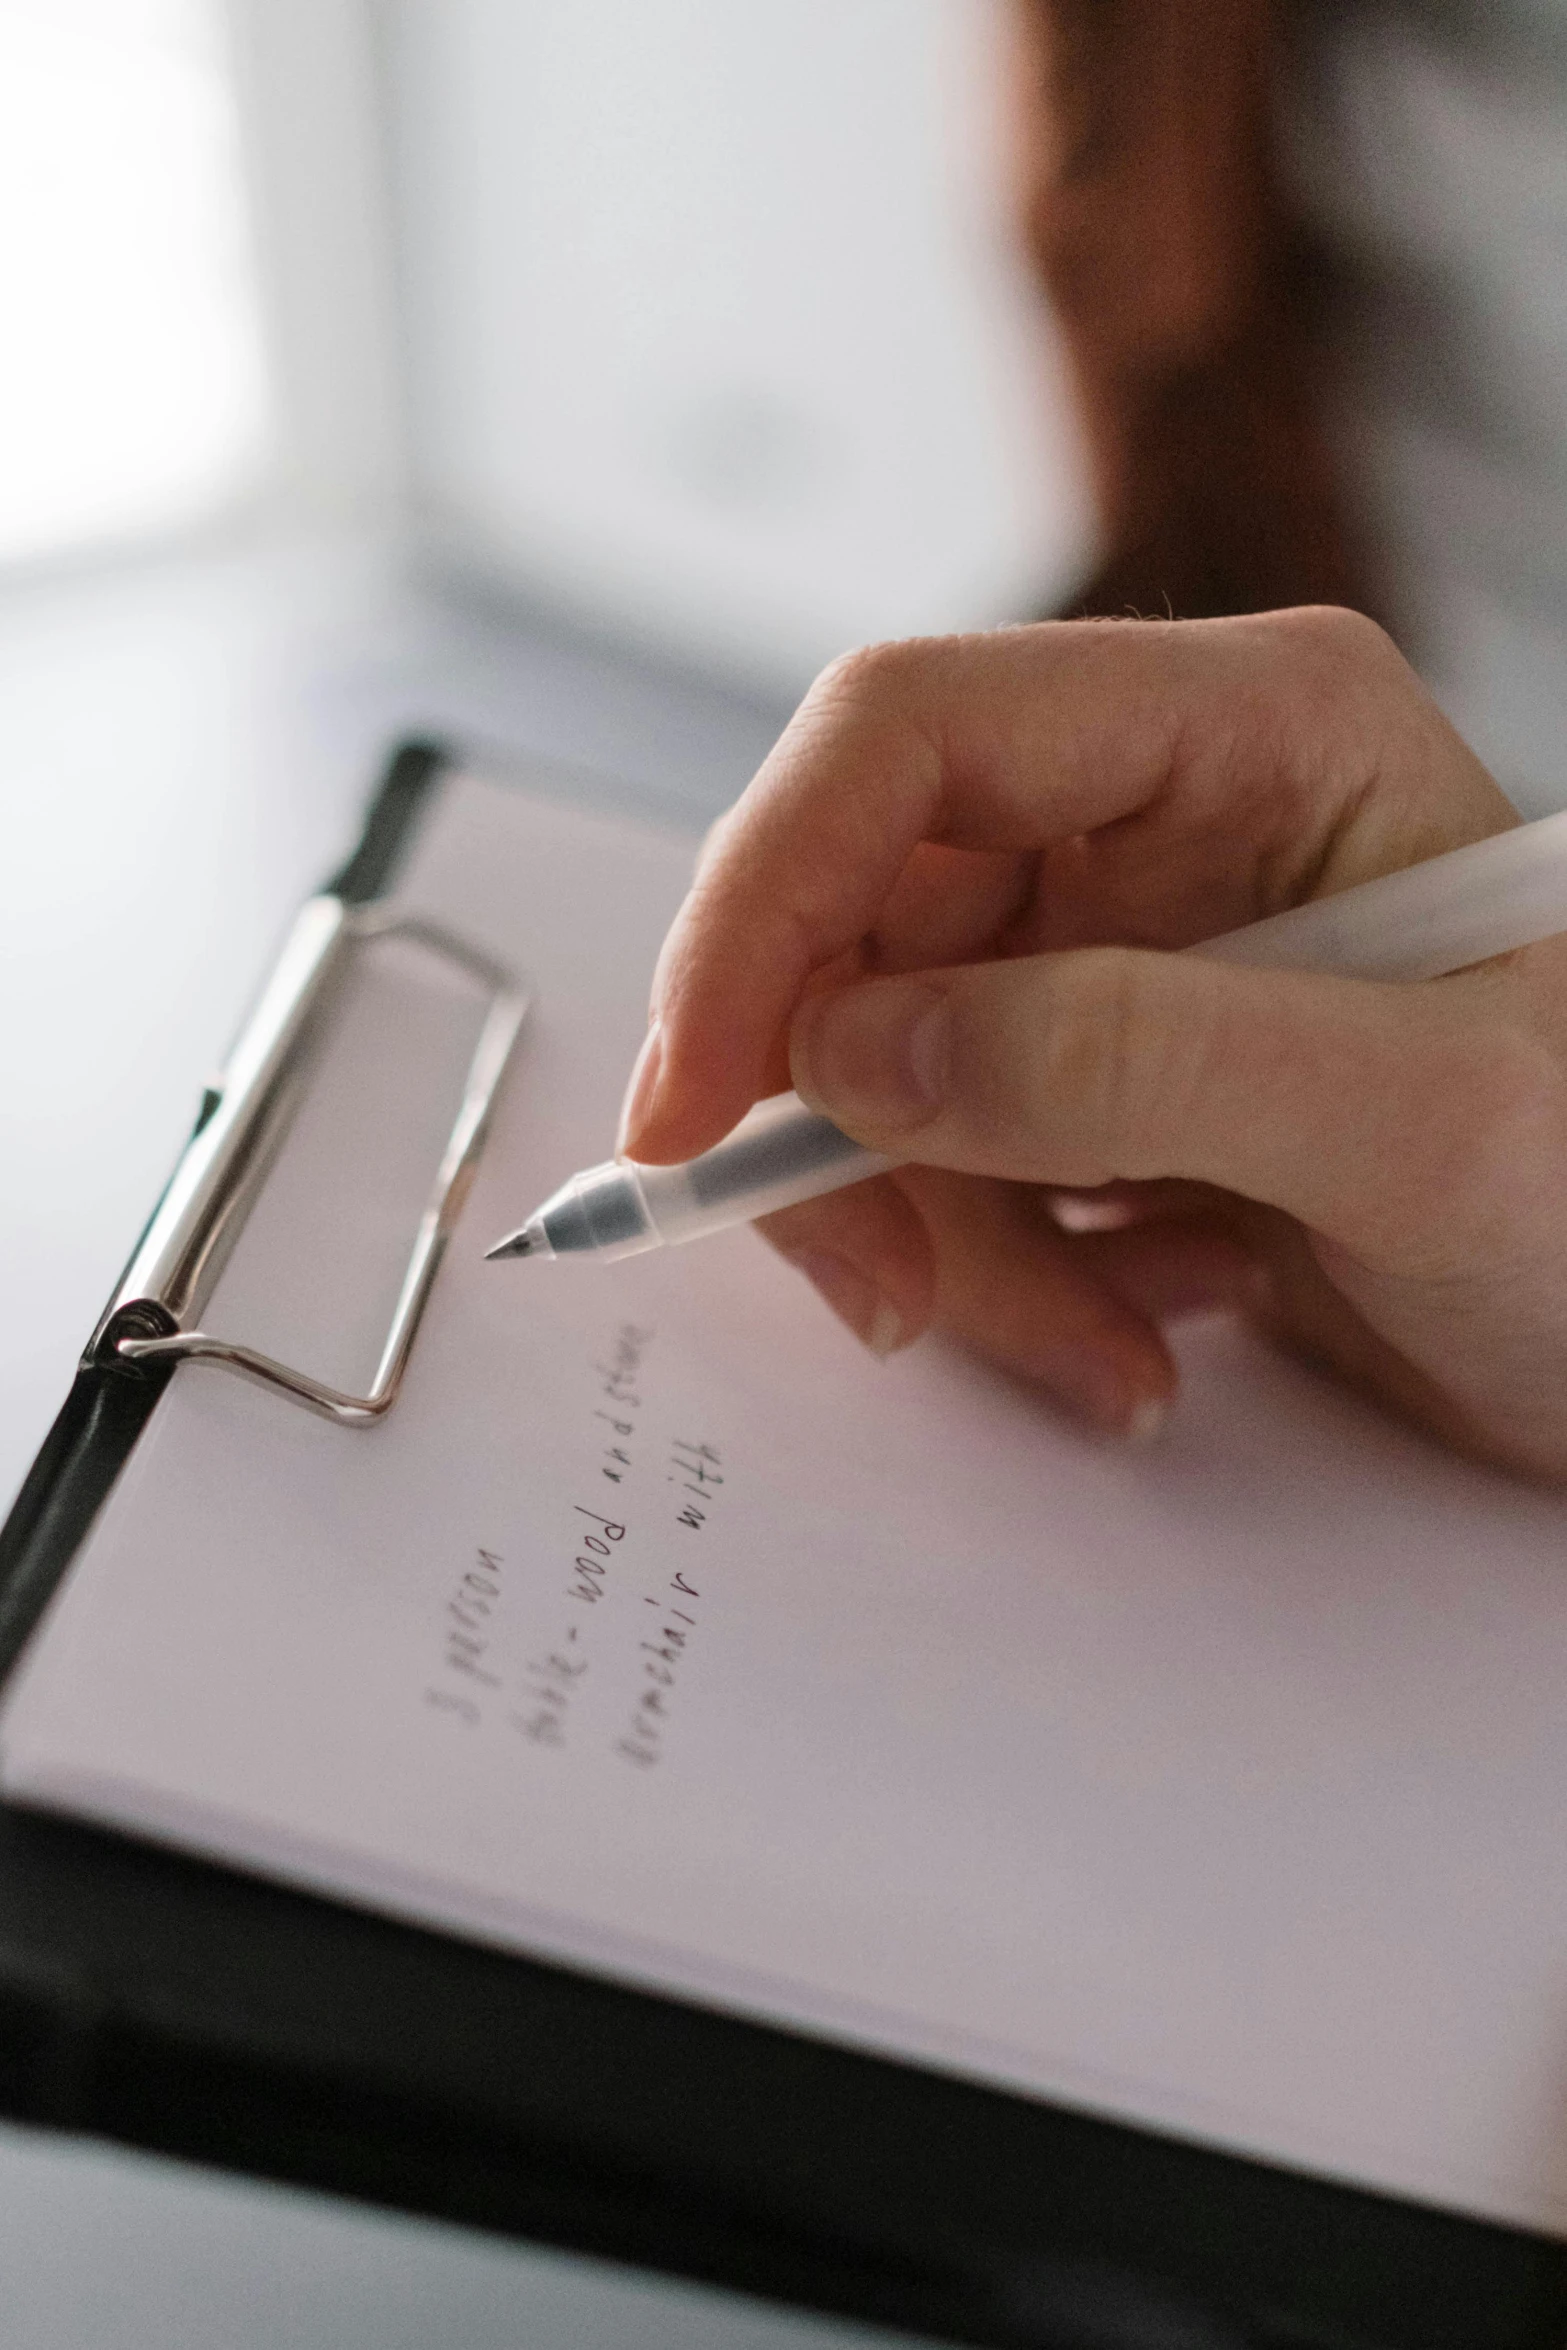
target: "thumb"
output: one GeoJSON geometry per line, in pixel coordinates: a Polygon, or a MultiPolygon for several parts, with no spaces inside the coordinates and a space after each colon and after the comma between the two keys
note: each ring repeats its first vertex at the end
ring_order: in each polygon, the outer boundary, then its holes
{"type": "Polygon", "coordinates": [[[1465,1202],[1496,1224],[1496,1175],[1555,1085],[1544,1049],[1511,1022],[1494,972],[1409,985],[1242,967],[1133,949],[1098,948],[865,982],[805,1002],[790,1039],[794,1082],[803,1096],[858,1138],[898,1158],[991,1176],[1077,1186],[1163,1177],[1196,1178],[1279,1208],[1387,1269],[1415,1270],[1436,1229],[1463,1231],[1465,1202]]]}

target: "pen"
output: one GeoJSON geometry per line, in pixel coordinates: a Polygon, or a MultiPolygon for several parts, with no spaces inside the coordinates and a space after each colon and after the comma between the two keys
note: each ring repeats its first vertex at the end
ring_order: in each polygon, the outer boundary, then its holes
{"type": "MultiPolygon", "coordinates": [[[[1443,975],[1567,929],[1567,817],[1566,813],[1535,821],[1181,950],[1236,964],[1307,970],[1385,981],[1412,981],[1443,975]]],[[[900,1162],[858,1144],[791,1092],[762,1101],[719,1145],[689,1162],[663,1167],[616,1159],[574,1175],[517,1230],[486,1252],[491,1259],[590,1253],[608,1261],[705,1235],[867,1178],[900,1162]]]]}

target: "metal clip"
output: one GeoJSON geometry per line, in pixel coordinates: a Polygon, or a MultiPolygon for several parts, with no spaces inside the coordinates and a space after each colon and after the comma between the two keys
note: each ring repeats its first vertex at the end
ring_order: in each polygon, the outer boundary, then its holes
{"type": "Polygon", "coordinates": [[[271,978],[226,1067],[221,1092],[200,1123],[87,1350],[88,1363],[210,1362],[288,1395],[339,1424],[363,1428],[381,1419],[397,1396],[411,1347],[482,1142],[498,1084],[528,1007],[507,969],[435,924],[381,906],[351,907],[335,896],[322,896],[304,906],[271,978]],[[372,1384],[364,1395],[347,1394],[252,1349],[194,1328],[298,1104],[308,1046],[358,943],[393,936],[411,940],[478,979],[491,993],[455,1119],[418,1229],[372,1384]]]}

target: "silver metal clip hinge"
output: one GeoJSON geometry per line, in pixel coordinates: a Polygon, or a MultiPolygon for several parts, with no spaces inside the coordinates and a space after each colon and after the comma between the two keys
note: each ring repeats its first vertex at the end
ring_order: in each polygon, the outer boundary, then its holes
{"type": "Polygon", "coordinates": [[[220,1096],[196,1131],[86,1351],[88,1363],[145,1364],[185,1360],[212,1363],[286,1395],[339,1424],[363,1428],[381,1419],[395,1400],[449,1234],[461,1209],[499,1083],[527,1010],[527,998],[507,969],[439,926],[383,906],[351,907],[333,895],[305,904],[260,1001],[228,1061],[220,1096]],[[413,1244],[372,1383],[365,1394],[346,1393],[253,1349],[194,1327],[299,1101],[307,1052],[358,945],[390,936],[409,940],[476,979],[490,996],[457,1111],[413,1244]]]}

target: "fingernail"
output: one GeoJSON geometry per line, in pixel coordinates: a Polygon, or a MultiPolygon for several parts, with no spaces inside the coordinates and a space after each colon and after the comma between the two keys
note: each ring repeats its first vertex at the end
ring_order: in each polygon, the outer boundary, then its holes
{"type": "Polygon", "coordinates": [[[810,1281],[833,1311],[874,1355],[884,1359],[906,1342],[902,1316],[870,1278],[844,1258],[826,1251],[801,1251],[787,1259],[810,1281]]]}
{"type": "Polygon", "coordinates": [[[1059,1229],[1071,1234],[1091,1234],[1124,1229],[1133,1221],[1134,1211],[1125,1199],[1108,1200],[1080,1194],[1056,1194],[1046,1201],[1048,1213],[1059,1229]]]}
{"type": "Polygon", "coordinates": [[[1056,1364],[1047,1382],[1063,1407],[1102,1435],[1118,1439],[1137,1449],[1156,1443],[1169,1418],[1170,1399],[1146,1395],[1132,1402],[1128,1397],[1125,1372],[1115,1365],[1080,1360],[1056,1364]]]}
{"type": "Polygon", "coordinates": [[[950,1015],[945,994],[920,983],[881,981],[850,987],[818,999],[803,1012],[795,1037],[795,1079],[812,1103],[848,1123],[893,1132],[925,1124],[940,1107],[946,1095],[950,1015]]]}
{"type": "Polygon", "coordinates": [[[655,1019],[650,1026],[633,1068],[627,1087],[621,1115],[616,1145],[616,1155],[629,1155],[629,1144],[636,1137],[645,1121],[657,1089],[661,1069],[663,1040],[661,1024],[655,1019]]]}

